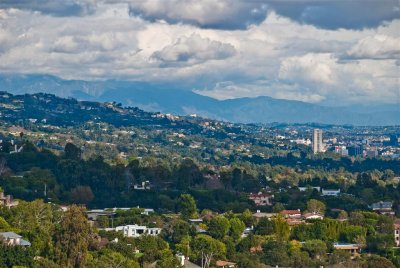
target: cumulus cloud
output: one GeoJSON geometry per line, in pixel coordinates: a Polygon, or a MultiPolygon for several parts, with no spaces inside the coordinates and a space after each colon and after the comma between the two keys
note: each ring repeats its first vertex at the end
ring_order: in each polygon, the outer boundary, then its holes
{"type": "Polygon", "coordinates": [[[152,57],[158,60],[167,65],[179,63],[196,64],[204,62],[208,60],[220,60],[225,59],[234,55],[235,53],[235,48],[231,44],[223,43],[207,38],[203,38],[197,34],[193,34],[188,37],[184,36],[178,39],[174,44],[166,46],[160,51],[155,52],[152,57]]]}
{"type": "Polygon", "coordinates": [[[303,82],[308,82],[326,84],[331,84],[335,83],[336,79],[335,74],[331,67],[331,66],[335,64],[335,60],[330,53],[318,54],[311,53],[300,57],[292,57],[284,59],[281,63],[279,74],[279,78],[287,81],[296,82],[302,81],[303,82]]]}
{"type": "MultiPolygon", "coordinates": [[[[190,90],[198,90],[205,94],[222,99],[240,97],[268,96],[313,102],[350,103],[373,101],[384,102],[394,102],[398,89],[398,72],[399,68],[398,45],[400,20],[391,21],[371,29],[354,30],[350,29],[327,30],[317,26],[298,22],[270,11],[263,21],[247,23],[240,19],[240,29],[223,27],[223,23],[235,19],[236,11],[243,8],[241,0],[223,10],[215,5],[224,5],[230,1],[212,1],[213,11],[203,10],[206,1],[197,1],[199,11],[186,14],[179,10],[168,11],[169,7],[165,7],[160,16],[152,19],[131,10],[135,4],[145,10],[160,10],[161,1],[96,1],[91,4],[86,0],[81,0],[82,5],[92,5],[84,15],[64,16],[44,12],[33,12],[29,6],[0,9],[0,73],[46,73],[69,79],[103,80],[107,79],[136,80],[166,84],[190,90]],[[164,15],[166,11],[171,18],[167,20],[164,15]]],[[[273,1],[264,7],[265,1],[247,1],[257,8],[251,12],[273,8],[273,1]]],[[[184,1],[191,5],[194,10],[196,1],[184,1]]],[[[177,0],[170,2],[185,5],[177,0]]]]}
{"type": "Polygon", "coordinates": [[[171,0],[167,1],[163,0],[145,0],[141,1],[130,1],[131,12],[144,18],[151,21],[163,20],[172,23],[188,23],[207,28],[230,29],[245,29],[248,25],[259,23],[265,19],[267,12],[266,5],[261,1],[227,0],[221,0],[217,1],[211,0],[171,0]]]}
{"type": "Polygon", "coordinates": [[[363,58],[372,59],[391,59],[395,58],[400,59],[400,38],[393,37],[385,35],[375,35],[373,36],[368,36],[358,41],[347,53],[349,57],[361,59],[363,58]]]}

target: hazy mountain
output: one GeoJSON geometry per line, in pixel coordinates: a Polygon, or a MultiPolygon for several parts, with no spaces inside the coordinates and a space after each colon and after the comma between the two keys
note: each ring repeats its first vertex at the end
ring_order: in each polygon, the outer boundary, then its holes
{"type": "Polygon", "coordinates": [[[310,122],[332,124],[377,125],[387,125],[400,124],[400,108],[398,104],[368,106],[370,105],[356,105],[344,107],[329,107],[297,101],[274,99],[269,97],[241,98],[221,101],[197,94],[189,90],[184,90],[175,86],[140,82],[115,81],[111,80],[98,82],[96,81],[64,80],[50,75],[0,75],[0,90],[16,94],[44,92],[51,93],[63,97],[72,97],[82,100],[107,101],[115,101],[130,106],[135,106],[148,111],[157,111],[182,115],[195,113],[201,116],[234,122],[257,123],[281,122],[286,123],[305,123],[310,122]]]}

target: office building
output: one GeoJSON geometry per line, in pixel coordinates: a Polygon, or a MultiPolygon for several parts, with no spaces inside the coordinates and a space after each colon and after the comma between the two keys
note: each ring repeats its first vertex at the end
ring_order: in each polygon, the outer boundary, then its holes
{"type": "Polygon", "coordinates": [[[319,153],[324,151],[322,140],[322,130],[318,129],[314,129],[313,132],[312,147],[314,155],[315,154],[319,153]]]}

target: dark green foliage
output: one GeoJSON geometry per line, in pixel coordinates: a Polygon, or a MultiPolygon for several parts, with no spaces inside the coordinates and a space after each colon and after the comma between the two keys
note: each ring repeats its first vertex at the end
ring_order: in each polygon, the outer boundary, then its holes
{"type": "Polygon", "coordinates": [[[32,249],[23,247],[15,246],[11,246],[1,245],[0,243],[0,267],[4,267],[23,266],[32,267],[34,262],[33,259],[35,255],[32,249]]]}

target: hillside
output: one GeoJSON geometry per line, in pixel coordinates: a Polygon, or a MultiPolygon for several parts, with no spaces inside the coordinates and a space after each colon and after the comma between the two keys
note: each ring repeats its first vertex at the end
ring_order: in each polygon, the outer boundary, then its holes
{"type": "Polygon", "coordinates": [[[51,93],[61,97],[72,97],[82,100],[109,102],[118,102],[124,105],[139,107],[145,111],[171,113],[180,115],[197,114],[204,117],[238,123],[270,123],[274,122],[289,123],[312,123],[366,125],[400,125],[400,108],[399,104],[377,105],[358,105],[338,107],[330,107],[297,101],[275,99],[270,97],[240,98],[220,101],[209,97],[200,95],[180,87],[154,83],[119,81],[110,80],[106,81],[94,81],[64,80],[50,75],[0,75],[0,90],[16,94],[35,93],[42,92],[51,93]]]}

